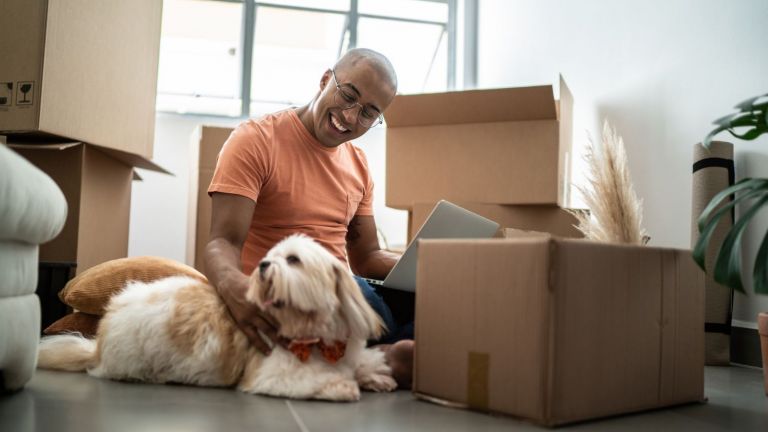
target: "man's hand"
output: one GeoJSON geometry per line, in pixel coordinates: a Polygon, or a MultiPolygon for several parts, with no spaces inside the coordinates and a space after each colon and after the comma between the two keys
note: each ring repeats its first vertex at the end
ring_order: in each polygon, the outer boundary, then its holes
{"type": "Polygon", "coordinates": [[[274,318],[262,310],[255,304],[247,301],[245,297],[248,286],[248,277],[241,274],[242,277],[233,278],[229,281],[220,283],[217,289],[224,302],[239,328],[244,332],[254,347],[263,353],[268,355],[271,351],[271,345],[281,342],[278,336],[278,326],[274,318]],[[266,342],[259,333],[263,334],[272,344],[266,342]]]}
{"type": "Polygon", "coordinates": [[[271,350],[269,344],[260,336],[259,331],[274,343],[278,342],[276,321],[254,304],[246,301],[246,293],[248,289],[248,276],[242,273],[240,263],[242,247],[246,237],[255,206],[253,201],[245,197],[215,192],[212,196],[212,216],[210,240],[205,249],[205,272],[209,280],[216,288],[239,328],[244,332],[252,344],[263,353],[268,354],[271,350]]]}

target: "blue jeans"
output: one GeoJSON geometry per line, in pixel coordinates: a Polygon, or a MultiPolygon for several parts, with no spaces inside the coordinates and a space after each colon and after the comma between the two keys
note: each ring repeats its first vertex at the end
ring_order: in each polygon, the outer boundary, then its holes
{"type": "MultiPolygon", "coordinates": [[[[369,341],[369,343],[377,343],[390,344],[405,339],[413,339],[414,335],[414,327],[412,315],[397,316],[402,314],[393,314],[393,311],[376,289],[369,284],[362,278],[358,276],[354,276],[366,300],[375,312],[379,315],[386,326],[387,330],[381,338],[373,341],[369,341]]],[[[405,299],[406,303],[410,302],[410,305],[405,305],[405,309],[412,308],[412,299],[405,299]]],[[[403,309],[398,306],[397,310],[403,309]]]]}

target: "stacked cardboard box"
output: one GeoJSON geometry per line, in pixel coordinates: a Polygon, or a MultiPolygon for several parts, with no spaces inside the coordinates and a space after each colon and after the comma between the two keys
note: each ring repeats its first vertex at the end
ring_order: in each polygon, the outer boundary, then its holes
{"type": "Polygon", "coordinates": [[[57,239],[40,248],[41,261],[62,261],[76,263],[78,273],[100,262],[127,256],[131,184],[134,166],[165,172],[151,161],[154,137],[155,104],[162,4],[153,0],[124,1],[108,0],[6,0],[0,7],[0,56],[3,66],[0,70],[0,135],[7,136],[7,144],[49,174],[63,190],[69,206],[69,215],[64,229],[57,239]]]}
{"type": "Polygon", "coordinates": [[[212,202],[207,190],[212,180],[217,161],[218,155],[225,142],[234,129],[229,127],[203,126],[197,128],[193,134],[190,149],[190,157],[191,161],[188,218],[186,262],[202,272],[205,271],[203,255],[204,248],[208,242],[211,223],[211,214],[212,202]]]}
{"type": "Polygon", "coordinates": [[[409,241],[424,221],[428,211],[442,198],[496,221],[502,226],[551,232],[563,236],[581,236],[572,226],[577,219],[561,206],[566,203],[569,183],[568,163],[571,146],[572,97],[565,82],[560,80],[560,101],[554,100],[553,86],[544,86],[397,96],[387,111],[387,149],[386,204],[390,207],[409,211],[409,241]]]}
{"type": "Polygon", "coordinates": [[[574,216],[561,207],[567,202],[572,96],[561,79],[559,104],[554,101],[552,86],[399,96],[387,111],[387,206],[409,211],[409,236],[413,237],[438,200],[446,199],[508,227],[547,232],[529,234],[504,228],[498,240],[420,240],[416,288],[416,333],[414,392],[420,397],[437,403],[520,416],[549,426],[703,399],[703,293],[699,288],[703,277],[687,251],[601,244],[557,237],[580,237],[574,216]]]}

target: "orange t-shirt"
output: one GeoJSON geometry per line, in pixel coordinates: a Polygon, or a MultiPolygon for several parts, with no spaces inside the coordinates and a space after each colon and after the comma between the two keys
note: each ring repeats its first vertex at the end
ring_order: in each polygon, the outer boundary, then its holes
{"type": "Polygon", "coordinates": [[[220,192],[239,195],[252,199],[256,204],[251,223],[241,256],[243,272],[250,274],[271,247],[287,236],[302,232],[316,240],[342,261],[346,262],[346,235],[349,222],[356,215],[372,215],[373,184],[364,153],[349,142],[334,148],[325,147],[308,132],[292,108],[252,120],[244,121],[232,133],[222,148],[208,193],[220,192]]]}

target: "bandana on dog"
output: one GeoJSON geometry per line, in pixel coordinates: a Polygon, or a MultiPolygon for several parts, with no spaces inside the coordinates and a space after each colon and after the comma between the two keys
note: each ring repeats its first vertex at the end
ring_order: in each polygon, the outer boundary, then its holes
{"type": "Polygon", "coordinates": [[[326,345],[321,339],[312,339],[308,340],[292,340],[287,348],[302,362],[306,362],[309,358],[313,347],[317,347],[324,359],[331,364],[335,364],[344,356],[346,348],[346,342],[337,340],[330,345],[326,345]]]}

